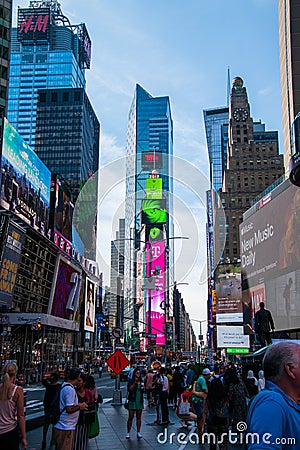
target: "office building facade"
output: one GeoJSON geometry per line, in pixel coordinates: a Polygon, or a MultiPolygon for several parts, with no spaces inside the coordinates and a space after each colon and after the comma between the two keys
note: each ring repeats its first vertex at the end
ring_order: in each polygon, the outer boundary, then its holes
{"type": "Polygon", "coordinates": [[[57,0],[30,2],[29,8],[18,8],[18,26],[12,30],[10,80],[8,110],[8,119],[14,127],[29,145],[35,148],[36,114],[38,95],[38,89],[55,88],[85,88],[85,70],[90,67],[91,49],[91,43],[85,24],[72,25],[67,17],[63,15],[57,0]]]}
{"type": "MultiPolygon", "coordinates": [[[[157,303],[157,311],[151,311],[164,322],[170,311],[160,308],[161,304],[171,307],[170,303],[165,295],[169,296],[169,288],[173,283],[173,241],[168,239],[173,235],[173,224],[172,219],[173,201],[172,196],[173,188],[172,171],[173,139],[173,126],[169,97],[154,97],[139,85],[137,85],[130,110],[127,134],[126,192],[125,215],[125,266],[124,289],[124,324],[127,335],[131,337],[133,325],[148,323],[147,312],[150,300],[152,307],[157,303]],[[145,279],[153,276],[156,269],[156,281],[160,283],[159,289],[145,285],[145,279]],[[149,220],[145,219],[152,206],[158,217],[149,220]],[[154,290],[159,293],[154,296],[154,290]]],[[[164,338],[160,335],[162,343],[164,338]]]]}
{"type": "Polygon", "coordinates": [[[285,171],[288,175],[289,169],[289,163],[292,151],[292,125],[295,118],[300,111],[300,81],[299,77],[300,63],[299,36],[300,5],[298,0],[278,0],[279,39],[280,63],[280,75],[282,102],[282,127],[284,147],[284,159],[285,171]]]}

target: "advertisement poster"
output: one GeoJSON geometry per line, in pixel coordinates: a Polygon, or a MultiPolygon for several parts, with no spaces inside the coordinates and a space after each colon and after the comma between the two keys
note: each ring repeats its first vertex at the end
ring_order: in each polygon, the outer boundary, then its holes
{"type": "Polygon", "coordinates": [[[151,296],[151,322],[152,334],[157,334],[156,343],[158,345],[165,345],[164,324],[165,320],[164,309],[163,310],[165,299],[165,242],[153,242],[151,247],[147,247],[147,253],[146,277],[153,276],[155,280],[154,282],[153,289],[147,289],[146,310],[146,332],[148,332],[148,319],[149,315],[148,311],[149,303],[149,296],[151,296]],[[155,269],[159,273],[154,276],[155,269]]]}
{"type": "Polygon", "coordinates": [[[12,302],[14,288],[16,280],[17,273],[21,256],[22,246],[24,238],[25,233],[18,227],[16,227],[12,222],[8,222],[6,237],[4,240],[4,244],[2,256],[1,260],[0,273],[0,305],[5,306],[10,306],[12,302]]]}
{"type": "Polygon", "coordinates": [[[249,348],[250,344],[249,337],[248,335],[244,335],[244,330],[243,326],[217,326],[217,347],[220,348],[249,348]]]}
{"type": "Polygon", "coordinates": [[[96,286],[94,282],[88,278],[86,278],[85,293],[85,306],[84,325],[84,329],[85,331],[94,332],[95,330],[95,308],[96,290],[96,286]]]}
{"type": "Polygon", "coordinates": [[[49,170],[32,149],[25,142],[22,138],[6,119],[4,120],[3,144],[1,166],[1,181],[0,202],[2,207],[12,211],[21,216],[27,223],[43,232],[47,232],[50,200],[50,191],[51,175],[49,170]]]}
{"type": "Polygon", "coordinates": [[[247,294],[252,312],[252,317],[258,306],[258,302],[262,299],[272,314],[276,331],[297,328],[300,320],[300,304],[299,300],[300,282],[300,189],[292,184],[287,180],[276,188],[272,193],[270,201],[262,206],[252,214],[247,217],[240,226],[241,258],[241,263],[243,274],[243,300],[247,294]]]}
{"type": "Polygon", "coordinates": [[[78,267],[72,264],[66,259],[60,256],[58,260],[57,274],[55,284],[50,315],[76,321],[82,281],[82,272],[78,267]]]}
{"type": "Polygon", "coordinates": [[[242,292],[241,281],[241,273],[237,272],[226,272],[217,276],[216,285],[216,295],[217,299],[216,304],[216,323],[222,323],[243,322],[242,292]]]}

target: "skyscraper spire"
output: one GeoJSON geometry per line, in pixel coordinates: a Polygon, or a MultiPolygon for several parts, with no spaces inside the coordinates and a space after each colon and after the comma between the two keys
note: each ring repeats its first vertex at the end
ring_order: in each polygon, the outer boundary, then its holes
{"type": "Polygon", "coordinates": [[[226,102],[227,107],[229,107],[230,91],[230,66],[228,66],[227,69],[227,104],[226,102]]]}

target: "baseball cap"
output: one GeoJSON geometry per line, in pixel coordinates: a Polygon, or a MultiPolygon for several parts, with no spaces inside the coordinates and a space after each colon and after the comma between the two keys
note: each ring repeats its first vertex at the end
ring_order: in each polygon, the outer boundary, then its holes
{"type": "Polygon", "coordinates": [[[202,372],[203,375],[207,375],[211,373],[209,369],[208,368],[204,368],[202,372]]]}

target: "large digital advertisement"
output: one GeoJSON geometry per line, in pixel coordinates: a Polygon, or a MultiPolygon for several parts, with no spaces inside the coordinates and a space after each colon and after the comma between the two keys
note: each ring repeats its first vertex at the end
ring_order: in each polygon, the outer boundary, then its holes
{"type": "Polygon", "coordinates": [[[51,308],[49,312],[51,315],[71,320],[76,320],[76,314],[78,310],[80,294],[82,282],[82,273],[80,269],[63,257],[60,256],[57,263],[57,273],[54,287],[53,298],[51,303],[51,308]]]}
{"type": "Polygon", "coordinates": [[[243,277],[243,302],[249,307],[251,319],[258,309],[260,301],[264,301],[267,308],[272,312],[276,330],[286,330],[299,327],[300,319],[300,303],[299,299],[300,285],[300,189],[292,184],[287,180],[272,192],[271,199],[258,210],[244,220],[240,227],[241,265],[243,277]]]}
{"type": "Polygon", "coordinates": [[[95,310],[96,290],[96,286],[94,282],[88,278],[86,278],[85,299],[85,306],[84,325],[84,329],[87,331],[94,332],[95,330],[95,310]]]}
{"type": "Polygon", "coordinates": [[[50,190],[51,174],[49,170],[38,157],[31,147],[28,146],[22,138],[5,118],[4,125],[1,170],[1,188],[0,201],[1,205],[4,209],[8,209],[19,215],[33,226],[43,232],[47,232],[50,200],[50,190]]]}
{"type": "Polygon", "coordinates": [[[146,329],[148,333],[149,313],[149,299],[151,296],[151,322],[152,334],[157,334],[156,341],[156,345],[165,345],[164,324],[165,320],[164,309],[163,310],[165,299],[165,242],[152,242],[152,246],[147,246],[146,253],[146,276],[148,277],[153,276],[155,279],[154,283],[151,289],[147,289],[146,310],[146,329]],[[154,276],[154,271],[156,271],[156,275],[154,276]]]}

